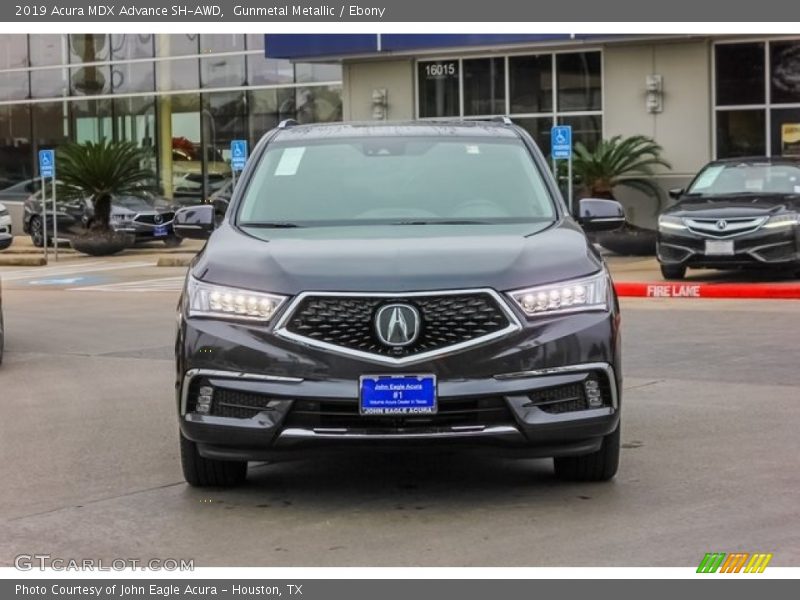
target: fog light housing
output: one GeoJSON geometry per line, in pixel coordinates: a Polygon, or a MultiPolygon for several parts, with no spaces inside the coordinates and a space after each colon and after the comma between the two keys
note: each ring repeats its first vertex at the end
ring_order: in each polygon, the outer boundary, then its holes
{"type": "Polygon", "coordinates": [[[202,414],[209,414],[211,410],[211,406],[213,399],[213,388],[209,386],[201,386],[198,391],[198,395],[195,406],[195,412],[202,414]]]}
{"type": "Polygon", "coordinates": [[[584,386],[587,402],[589,408],[599,408],[603,406],[603,402],[602,393],[600,389],[599,382],[595,379],[589,378],[584,382],[584,386]]]}

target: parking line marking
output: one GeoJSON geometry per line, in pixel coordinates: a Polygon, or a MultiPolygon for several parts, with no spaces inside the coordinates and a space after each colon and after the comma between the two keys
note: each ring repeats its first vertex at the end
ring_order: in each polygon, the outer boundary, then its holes
{"type": "Polygon", "coordinates": [[[177,292],[181,291],[185,277],[183,276],[176,276],[134,281],[130,281],[92,286],[85,286],[70,288],[66,291],[119,292],[177,292]]]}
{"type": "Polygon", "coordinates": [[[81,273],[87,273],[116,270],[156,266],[154,262],[147,262],[125,263],[112,264],[108,262],[100,262],[86,264],[60,267],[56,267],[49,270],[38,269],[21,272],[14,272],[0,275],[1,281],[18,281],[28,279],[42,280],[52,277],[71,275],[81,273]]]}

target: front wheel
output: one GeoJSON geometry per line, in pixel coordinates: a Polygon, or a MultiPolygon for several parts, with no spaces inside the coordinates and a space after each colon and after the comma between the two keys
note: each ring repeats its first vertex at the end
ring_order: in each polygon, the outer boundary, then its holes
{"type": "Polygon", "coordinates": [[[682,265],[665,265],[661,264],[660,268],[663,278],[667,280],[680,280],[684,279],[687,270],[686,266],[682,265]]]}
{"type": "Polygon", "coordinates": [[[42,219],[38,216],[33,216],[30,221],[29,227],[31,240],[33,245],[40,248],[44,246],[44,235],[42,219]]]}
{"type": "Polygon", "coordinates": [[[180,449],[182,469],[185,481],[194,487],[216,486],[221,487],[230,487],[242,484],[246,480],[247,466],[247,461],[228,461],[209,459],[203,457],[199,454],[196,443],[188,439],[181,433],[180,438],[180,449]]]}
{"type": "Polygon", "coordinates": [[[619,464],[620,444],[620,424],[614,431],[603,438],[601,448],[597,451],[587,455],[571,457],[558,457],[554,459],[555,476],[563,480],[585,482],[607,481],[613,478],[617,472],[619,464]]]}

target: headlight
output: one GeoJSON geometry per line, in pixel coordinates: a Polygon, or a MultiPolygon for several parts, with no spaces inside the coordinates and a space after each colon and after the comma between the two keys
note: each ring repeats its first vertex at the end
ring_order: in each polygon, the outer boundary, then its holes
{"type": "Polygon", "coordinates": [[[787,213],[789,214],[784,214],[772,216],[763,226],[765,228],[780,228],[797,226],[800,221],[800,216],[796,213],[787,213]]]}
{"type": "Polygon", "coordinates": [[[658,219],[658,229],[675,230],[685,230],[688,228],[684,223],[682,218],[674,216],[668,215],[661,215],[658,219]]]}
{"type": "Polygon", "coordinates": [[[188,282],[187,289],[189,305],[188,317],[200,316],[263,321],[268,322],[287,298],[282,296],[205,283],[190,277],[188,282]]]}
{"type": "Polygon", "coordinates": [[[572,312],[594,310],[605,310],[607,306],[607,292],[609,280],[605,270],[590,277],[567,281],[554,284],[529,288],[509,293],[513,299],[528,316],[544,315],[563,312],[572,312]]]}

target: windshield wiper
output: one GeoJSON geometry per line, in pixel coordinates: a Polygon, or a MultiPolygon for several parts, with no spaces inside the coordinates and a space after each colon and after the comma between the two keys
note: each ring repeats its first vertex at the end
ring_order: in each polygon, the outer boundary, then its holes
{"type": "Polygon", "coordinates": [[[290,222],[243,222],[239,224],[244,227],[267,228],[298,228],[303,226],[290,222]]]}

